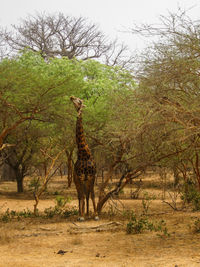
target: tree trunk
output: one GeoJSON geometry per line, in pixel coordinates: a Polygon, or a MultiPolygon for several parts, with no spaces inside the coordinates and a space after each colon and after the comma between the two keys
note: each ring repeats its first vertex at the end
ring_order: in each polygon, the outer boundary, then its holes
{"type": "Polygon", "coordinates": [[[180,179],[180,177],[178,169],[176,166],[173,166],[173,171],[174,181],[174,185],[175,187],[179,185],[180,179]]]}
{"type": "Polygon", "coordinates": [[[38,212],[38,211],[37,207],[39,202],[39,198],[37,194],[34,193],[35,202],[34,207],[34,215],[37,216],[38,212]]]}
{"type": "Polygon", "coordinates": [[[71,151],[66,151],[68,150],[65,151],[67,156],[67,168],[68,172],[67,176],[68,184],[68,188],[70,188],[72,183],[73,177],[73,163],[72,158],[74,149],[71,149],[71,151]]]}
{"type": "Polygon", "coordinates": [[[97,205],[97,210],[98,214],[100,214],[104,206],[108,200],[112,195],[118,195],[120,191],[121,190],[128,184],[130,183],[130,180],[139,177],[143,172],[144,171],[139,169],[141,168],[138,168],[138,169],[132,172],[130,171],[126,171],[121,177],[116,184],[114,189],[107,193],[104,192],[104,189],[103,187],[101,188],[103,191],[101,192],[100,190],[99,199],[97,205]]]}
{"type": "Polygon", "coordinates": [[[73,170],[72,159],[70,158],[68,158],[68,177],[67,175],[68,183],[68,188],[72,187],[71,186],[71,185],[73,178],[73,170]]]}
{"type": "Polygon", "coordinates": [[[23,175],[20,173],[21,174],[18,173],[16,177],[17,183],[17,192],[19,193],[23,193],[24,191],[23,181],[24,179],[23,175]]]}

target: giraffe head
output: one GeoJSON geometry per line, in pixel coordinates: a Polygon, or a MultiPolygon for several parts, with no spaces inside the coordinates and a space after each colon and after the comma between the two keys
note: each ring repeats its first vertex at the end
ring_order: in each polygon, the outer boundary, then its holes
{"type": "Polygon", "coordinates": [[[77,111],[79,116],[81,115],[82,111],[82,110],[85,106],[83,103],[83,102],[84,101],[79,98],[72,96],[71,95],[70,99],[73,103],[77,111]]]}

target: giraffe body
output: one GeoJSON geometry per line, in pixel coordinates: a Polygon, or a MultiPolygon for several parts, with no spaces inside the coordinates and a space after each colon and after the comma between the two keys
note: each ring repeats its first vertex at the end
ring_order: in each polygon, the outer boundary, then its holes
{"type": "Polygon", "coordinates": [[[85,200],[86,198],[87,212],[87,216],[89,216],[89,197],[91,197],[93,204],[95,219],[98,219],[95,201],[94,186],[96,170],[96,165],[93,158],[90,150],[85,138],[83,129],[82,118],[83,101],[78,98],[71,97],[71,101],[73,102],[78,114],[76,125],[76,141],[78,149],[77,154],[77,160],[74,167],[74,182],[76,186],[78,196],[79,204],[79,220],[82,221],[84,220],[85,208],[85,200]]]}

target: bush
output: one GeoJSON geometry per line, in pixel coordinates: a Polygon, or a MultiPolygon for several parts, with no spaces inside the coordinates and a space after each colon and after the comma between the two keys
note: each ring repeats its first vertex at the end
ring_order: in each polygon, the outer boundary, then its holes
{"type": "Polygon", "coordinates": [[[0,218],[1,221],[6,222],[11,221],[13,219],[17,218],[19,221],[23,216],[23,218],[27,218],[34,217],[35,216],[33,212],[28,209],[18,212],[13,210],[10,211],[8,208],[5,212],[0,218]]]}
{"type": "MultiPolygon", "coordinates": [[[[126,230],[127,234],[139,234],[145,231],[145,230],[150,231],[160,232],[165,236],[170,236],[170,235],[166,226],[166,224],[164,220],[162,220],[158,222],[153,222],[149,221],[147,216],[142,215],[137,218],[135,214],[132,211],[132,214],[130,220],[127,224],[126,230]]],[[[161,236],[160,233],[159,236],[161,236]]]]}
{"type": "Polygon", "coordinates": [[[40,180],[39,178],[33,177],[30,181],[30,183],[28,185],[30,191],[37,192],[41,185],[40,180]]]}
{"type": "Polygon", "coordinates": [[[200,218],[195,218],[197,217],[191,219],[195,219],[194,223],[193,221],[192,224],[193,225],[189,225],[189,229],[193,231],[192,232],[196,234],[196,233],[200,233],[200,218]]]}
{"type": "Polygon", "coordinates": [[[67,209],[63,211],[63,214],[62,214],[64,218],[69,218],[70,216],[74,216],[75,214],[75,216],[79,214],[79,211],[74,207],[70,208],[72,209],[67,209]]]}
{"type": "Polygon", "coordinates": [[[56,206],[54,207],[50,207],[45,209],[44,211],[45,217],[49,218],[53,218],[55,215],[59,215],[61,212],[60,208],[59,210],[56,206]]]}
{"type": "Polygon", "coordinates": [[[196,185],[190,180],[186,182],[183,188],[183,191],[181,195],[181,199],[185,202],[183,203],[190,203],[192,204],[195,211],[200,210],[200,193],[197,189],[196,185]]]}
{"type": "Polygon", "coordinates": [[[74,207],[70,208],[65,205],[71,201],[71,197],[64,198],[63,196],[59,195],[57,195],[55,201],[56,203],[55,207],[51,207],[44,210],[45,216],[49,218],[51,218],[55,216],[56,215],[60,215],[61,217],[68,218],[71,216],[76,215],[78,215],[78,210],[74,207]]]}
{"type": "Polygon", "coordinates": [[[64,198],[63,196],[59,195],[57,195],[55,200],[56,204],[56,206],[60,208],[64,208],[66,204],[70,202],[71,201],[71,197],[64,198]]]}
{"type": "Polygon", "coordinates": [[[149,194],[148,192],[144,192],[143,199],[142,198],[143,213],[145,215],[147,215],[148,211],[150,207],[151,202],[156,199],[156,196],[153,194],[149,194]]]}
{"type": "Polygon", "coordinates": [[[44,210],[45,216],[45,217],[49,218],[53,218],[54,216],[58,215],[64,218],[68,218],[72,216],[77,215],[79,214],[78,210],[74,207],[70,208],[66,208],[64,209],[60,208],[57,206],[53,207],[47,208],[44,210]]]}

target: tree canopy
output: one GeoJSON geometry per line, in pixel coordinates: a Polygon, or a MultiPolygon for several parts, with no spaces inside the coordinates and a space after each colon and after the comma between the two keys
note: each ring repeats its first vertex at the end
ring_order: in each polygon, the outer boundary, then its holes
{"type": "MultiPolygon", "coordinates": [[[[178,169],[186,181],[186,168],[192,170],[193,178],[200,188],[200,164],[199,157],[200,147],[199,138],[200,134],[199,107],[199,65],[200,59],[199,49],[200,29],[199,22],[192,22],[184,12],[161,18],[161,27],[143,25],[133,31],[149,35],[156,35],[160,37],[151,47],[142,54],[139,67],[134,74],[120,65],[109,66],[91,58],[99,56],[92,56],[98,46],[90,51],[83,33],[83,28],[95,44],[103,35],[93,35],[93,30],[98,31],[94,25],[85,25],[86,21],[82,19],[77,20],[59,15],[59,17],[36,17],[31,20],[27,21],[27,26],[16,27],[18,33],[22,34],[19,40],[25,48],[27,44],[23,41],[27,32],[29,36],[35,28],[34,43],[28,43],[29,48],[17,53],[16,57],[4,58],[0,63],[0,108],[2,116],[0,118],[0,147],[8,143],[13,147],[5,149],[5,160],[17,170],[24,171],[20,176],[21,181],[27,173],[48,165],[50,159],[43,156],[49,153],[52,157],[64,149],[66,154],[58,159],[67,162],[70,169],[75,155],[75,124],[76,114],[69,98],[73,95],[83,99],[86,106],[83,113],[84,128],[87,140],[97,160],[98,167],[110,170],[118,169],[122,174],[120,180],[110,192],[105,193],[109,178],[102,184],[99,205],[99,212],[109,196],[120,191],[126,184],[139,175],[147,168],[155,166],[163,166],[171,170],[178,169]],[[41,30],[46,34],[41,47],[36,47],[35,40],[41,30]],[[64,22],[69,23],[69,28],[62,28],[64,22]],[[54,38],[58,38],[55,43],[56,47],[52,46],[54,38]],[[55,52],[52,58],[50,54],[51,50],[55,52]],[[61,40],[65,50],[61,50],[61,40]],[[9,157],[9,150],[13,157],[9,157]],[[68,39],[64,38],[65,33],[68,39]],[[57,21],[57,31],[55,27],[57,21]],[[73,52],[73,56],[68,55],[73,52]]],[[[105,47],[101,38],[100,48],[105,47]]],[[[103,53],[104,49],[98,52],[103,53]]]]}

